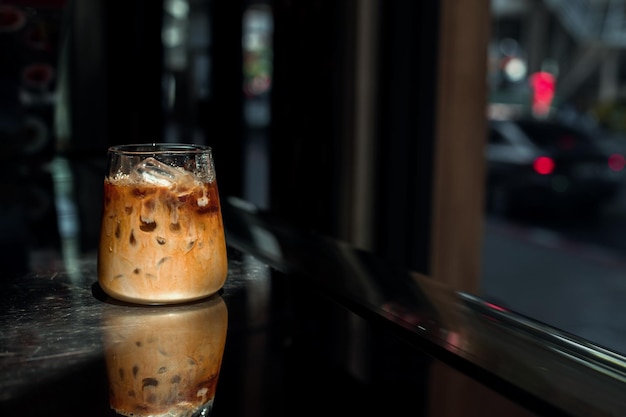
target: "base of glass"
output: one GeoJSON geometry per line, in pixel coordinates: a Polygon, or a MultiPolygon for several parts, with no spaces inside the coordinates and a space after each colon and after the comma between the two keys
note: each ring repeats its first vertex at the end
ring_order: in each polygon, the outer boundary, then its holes
{"type": "Polygon", "coordinates": [[[154,413],[147,412],[143,413],[139,411],[132,411],[120,410],[113,408],[116,413],[128,417],[209,417],[213,407],[214,399],[212,399],[207,402],[197,407],[192,407],[192,405],[188,403],[182,403],[172,406],[172,408],[166,412],[154,413]]]}

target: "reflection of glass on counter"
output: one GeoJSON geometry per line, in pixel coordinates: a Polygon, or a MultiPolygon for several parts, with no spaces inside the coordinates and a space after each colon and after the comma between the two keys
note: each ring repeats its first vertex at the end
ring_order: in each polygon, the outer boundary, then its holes
{"type": "Polygon", "coordinates": [[[198,303],[176,306],[139,306],[111,305],[104,312],[104,348],[110,391],[110,405],[117,413],[128,416],[179,416],[208,415],[213,403],[225,345],[228,318],[226,305],[222,297],[217,295],[198,303]]]}

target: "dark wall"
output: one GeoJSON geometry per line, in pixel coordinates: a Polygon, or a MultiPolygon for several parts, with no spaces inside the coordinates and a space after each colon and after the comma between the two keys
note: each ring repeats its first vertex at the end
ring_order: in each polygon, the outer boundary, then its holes
{"type": "Polygon", "coordinates": [[[81,155],[89,154],[103,156],[110,145],[138,142],[157,142],[161,140],[163,127],[162,110],[162,65],[161,28],[163,8],[161,1],[136,0],[125,2],[122,8],[119,3],[100,0],[94,0],[89,2],[75,1],[68,4],[61,69],[66,73],[66,81],[61,87],[67,96],[68,115],[71,128],[70,138],[61,138],[68,143],[63,146],[64,151],[81,155]]]}
{"type": "Polygon", "coordinates": [[[104,1],[106,21],[106,41],[108,88],[107,94],[108,126],[108,142],[113,144],[162,141],[163,129],[163,107],[162,88],[163,54],[161,39],[161,34],[163,15],[163,5],[161,0],[133,0],[124,2],[123,8],[118,2],[104,1]]]}
{"type": "Polygon", "coordinates": [[[200,103],[199,123],[206,133],[207,142],[214,150],[220,195],[242,197],[243,187],[243,137],[244,133],[243,118],[243,80],[242,23],[244,4],[243,0],[232,0],[230,1],[213,1],[210,8],[211,28],[211,47],[210,51],[211,67],[210,75],[211,93],[207,101],[200,103]]]}
{"type": "MultiPolygon", "coordinates": [[[[271,207],[277,214],[303,227],[336,237],[339,233],[339,194],[341,164],[351,160],[349,155],[342,155],[342,135],[342,129],[353,108],[345,86],[353,84],[354,73],[350,72],[355,44],[351,34],[354,30],[354,9],[346,8],[347,3],[334,1],[294,2],[277,0],[273,4],[275,14],[273,114],[271,141],[271,207]]],[[[377,130],[375,135],[377,180],[371,187],[377,197],[372,228],[374,232],[375,252],[389,259],[421,272],[428,273],[432,194],[438,24],[438,2],[379,1],[379,45],[371,45],[380,51],[378,64],[377,130]]]]}
{"type": "Polygon", "coordinates": [[[427,274],[430,270],[430,232],[434,171],[434,159],[436,108],[437,63],[438,57],[439,3],[435,1],[382,1],[381,5],[380,82],[378,147],[380,158],[380,174],[377,186],[380,195],[376,228],[377,252],[411,269],[427,274]]]}
{"type": "Polygon", "coordinates": [[[341,56],[342,37],[347,35],[341,28],[346,19],[340,2],[330,1],[308,2],[274,1],[274,63],[272,101],[270,188],[270,204],[273,211],[282,217],[303,227],[331,235],[335,235],[337,216],[336,209],[337,165],[341,159],[339,130],[342,113],[342,75],[345,64],[341,56]]]}

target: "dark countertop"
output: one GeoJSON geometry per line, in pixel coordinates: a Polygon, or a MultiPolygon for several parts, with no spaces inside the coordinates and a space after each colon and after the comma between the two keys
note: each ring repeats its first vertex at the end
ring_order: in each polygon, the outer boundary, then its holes
{"type": "MultiPolygon", "coordinates": [[[[200,309],[222,299],[228,310],[228,330],[213,412],[213,416],[318,415],[330,409],[352,415],[496,416],[617,416],[626,415],[626,362],[622,356],[471,295],[456,292],[426,277],[399,269],[343,243],[293,229],[268,215],[236,200],[228,200],[223,207],[229,247],[229,277],[223,290],[216,296],[193,304],[200,309]]],[[[104,345],[109,333],[129,322],[145,323],[151,312],[122,305],[103,295],[96,283],[96,256],[83,254],[70,259],[51,256],[27,272],[7,275],[1,284],[0,327],[0,414],[27,416],[115,415],[110,409],[104,345]],[[112,322],[108,318],[122,315],[128,321],[112,322]]],[[[177,315],[179,306],[163,306],[155,313],[177,315]]]]}

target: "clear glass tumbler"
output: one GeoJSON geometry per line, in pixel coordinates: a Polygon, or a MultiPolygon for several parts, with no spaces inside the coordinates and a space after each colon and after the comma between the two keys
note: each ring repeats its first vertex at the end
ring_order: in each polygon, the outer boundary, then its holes
{"type": "Polygon", "coordinates": [[[216,293],[223,287],[227,277],[227,254],[224,230],[212,151],[209,146],[186,144],[157,143],[113,146],[108,150],[107,173],[104,182],[104,197],[98,259],[98,282],[104,292],[116,299],[141,304],[172,304],[200,299],[216,293]]]}

